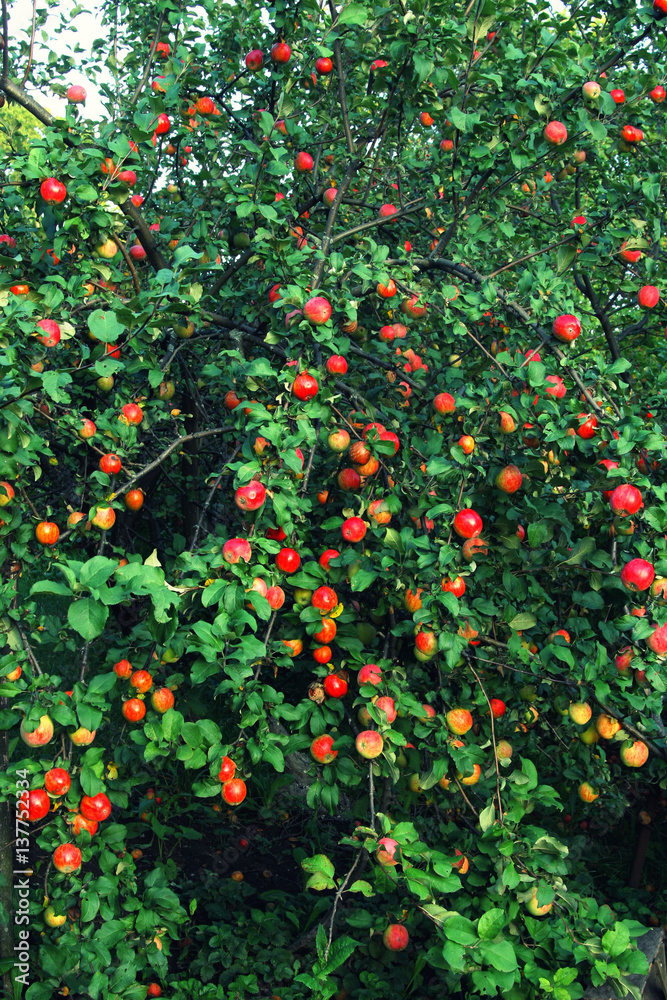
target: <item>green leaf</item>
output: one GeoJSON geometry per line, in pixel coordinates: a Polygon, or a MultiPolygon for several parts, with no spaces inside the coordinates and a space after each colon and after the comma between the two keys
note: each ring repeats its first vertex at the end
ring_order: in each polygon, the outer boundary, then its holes
{"type": "Polygon", "coordinates": [[[371,884],[364,880],[357,880],[351,885],[347,891],[354,892],[361,892],[365,896],[369,897],[375,894],[371,884]]]}
{"type": "Polygon", "coordinates": [[[573,564],[582,564],[587,558],[596,548],[596,542],[594,538],[587,536],[577,542],[570,556],[566,559],[561,561],[558,565],[573,564]]]}
{"type": "Polygon", "coordinates": [[[444,921],[443,930],[446,938],[459,944],[464,945],[470,945],[479,940],[475,926],[472,921],[461,915],[457,914],[444,921]]]}
{"type": "Polygon", "coordinates": [[[517,968],[517,961],[515,951],[511,943],[507,940],[499,941],[482,941],[479,947],[480,954],[484,963],[490,965],[497,970],[501,972],[514,972],[517,968]]]}
{"type": "Polygon", "coordinates": [[[537,623],[537,617],[531,613],[525,612],[517,615],[509,622],[509,627],[516,631],[523,631],[534,627],[537,623]]]}
{"type": "Polygon", "coordinates": [[[557,273],[561,274],[570,267],[576,256],[576,248],[573,244],[568,244],[563,246],[559,247],[557,254],[557,273]]]}
{"type": "Polygon", "coordinates": [[[629,948],[630,940],[629,932],[627,928],[622,922],[616,921],[613,928],[606,931],[602,938],[602,945],[606,952],[613,958],[621,956],[629,948]]]}
{"type": "Polygon", "coordinates": [[[366,22],[368,15],[366,8],[362,5],[357,3],[350,3],[338,14],[337,24],[351,24],[362,25],[366,22]]]}
{"type": "Polygon", "coordinates": [[[90,184],[82,184],[75,189],[74,194],[77,201],[86,204],[92,203],[98,200],[99,194],[96,188],[90,184]]]}
{"type": "Polygon", "coordinates": [[[82,565],[79,576],[81,584],[93,588],[97,588],[101,586],[108,580],[118,567],[117,560],[108,559],[102,556],[95,556],[82,565]]]}
{"type": "Polygon", "coordinates": [[[479,821],[482,832],[484,832],[492,827],[495,820],[496,813],[495,806],[492,802],[491,804],[482,810],[479,816],[479,821]]]}
{"type": "Polygon", "coordinates": [[[87,641],[94,639],[103,632],[109,613],[108,607],[101,602],[87,596],[74,602],[68,608],[67,616],[70,626],[87,641]]]}
{"type": "Polygon", "coordinates": [[[96,339],[104,343],[112,343],[116,341],[122,333],[124,329],[123,325],[119,323],[114,312],[100,309],[96,309],[89,316],[87,321],[90,332],[96,339]]]}
{"type": "Polygon", "coordinates": [[[494,908],[485,912],[479,919],[477,928],[479,937],[483,939],[492,939],[498,936],[505,924],[506,918],[504,911],[494,908]]]}

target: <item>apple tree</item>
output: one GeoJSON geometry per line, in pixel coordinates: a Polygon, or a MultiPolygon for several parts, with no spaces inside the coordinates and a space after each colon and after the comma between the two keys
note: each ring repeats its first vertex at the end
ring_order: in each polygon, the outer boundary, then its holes
{"type": "Polygon", "coordinates": [[[598,844],[625,843],[665,809],[667,742],[662,716],[667,648],[667,516],[665,471],[665,0],[648,5],[492,1],[273,3],[101,2],[98,38],[72,52],[63,33],[80,9],[35,10],[35,31],[12,30],[16,4],[3,5],[0,281],[0,453],[2,833],[2,966],[6,990],[33,1000],[79,992],[90,997],[334,997],[438,996],[573,1000],[608,979],[621,996],[647,964],[634,942],[645,930],[650,908],[609,881],[598,844]],[[12,870],[26,872],[32,965],[27,980],[14,963],[12,870]],[[76,67],[96,90],[106,111],[91,116],[86,89],[68,80],[76,67]],[[262,862],[246,879],[240,850],[262,862]]]}

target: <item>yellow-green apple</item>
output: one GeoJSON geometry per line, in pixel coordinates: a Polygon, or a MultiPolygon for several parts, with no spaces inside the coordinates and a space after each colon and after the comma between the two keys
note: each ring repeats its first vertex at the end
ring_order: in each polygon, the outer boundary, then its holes
{"type": "Polygon", "coordinates": [[[44,920],[47,925],[51,927],[60,927],[65,923],[67,918],[65,914],[57,914],[54,905],[49,905],[44,912],[44,920]]]}
{"type": "Polygon", "coordinates": [[[604,739],[612,739],[616,733],[620,731],[621,725],[618,720],[602,712],[595,720],[595,726],[600,736],[604,739]]]}
{"type": "Polygon", "coordinates": [[[589,704],[585,702],[570,703],[568,711],[570,718],[578,725],[586,725],[590,720],[592,716],[592,710],[589,704]]]}
{"type": "Polygon", "coordinates": [[[649,752],[648,747],[644,742],[627,740],[622,745],[620,752],[621,761],[627,766],[632,767],[639,767],[643,766],[648,758],[649,752]]]}
{"type": "Polygon", "coordinates": [[[595,100],[600,96],[601,90],[600,85],[594,81],[588,81],[582,85],[582,95],[588,100],[595,100]]]}
{"type": "Polygon", "coordinates": [[[74,745],[81,746],[86,746],[91,744],[94,740],[97,730],[91,731],[84,727],[80,727],[69,735],[69,739],[74,745]]]}
{"type": "Polygon", "coordinates": [[[509,759],[512,757],[513,749],[510,743],[505,740],[501,740],[497,743],[496,750],[497,757],[502,760],[505,759],[509,759]]]}
{"type": "Polygon", "coordinates": [[[553,909],[553,903],[550,903],[539,906],[537,902],[537,888],[533,892],[533,893],[525,903],[528,913],[535,917],[541,917],[547,915],[553,909]]]}
{"type": "Polygon", "coordinates": [[[34,747],[47,745],[53,737],[54,733],[54,727],[52,721],[48,715],[45,714],[40,717],[39,725],[31,731],[27,730],[25,719],[21,722],[20,729],[20,737],[26,745],[34,747]]]}
{"type": "Polygon", "coordinates": [[[594,723],[592,724],[579,734],[579,739],[586,745],[591,745],[599,741],[600,735],[594,723]]]}
{"type": "Polygon", "coordinates": [[[384,744],[382,736],[377,731],[371,730],[360,732],[356,738],[356,749],[361,756],[367,759],[373,759],[377,757],[382,753],[384,744]]]}
{"type": "Polygon", "coordinates": [[[451,732],[457,735],[463,735],[471,729],[473,722],[472,716],[469,710],[462,708],[455,708],[447,712],[446,717],[447,725],[451,732]]]}

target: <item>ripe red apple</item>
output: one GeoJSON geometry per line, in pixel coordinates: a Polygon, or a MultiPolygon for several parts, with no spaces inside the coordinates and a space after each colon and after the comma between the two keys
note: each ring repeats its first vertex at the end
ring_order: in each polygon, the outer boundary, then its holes
{"type": "Polygon", "coordinates": [[[111,803],[108,797],[105,793],[99,793],[94,796],[84,795],[81,800],[80,807],[81,814],[87,819],[98,822],[104,821],[111,814],[111,803]]]}
{"type": "Polygon", "coordinates": [[[454,580],[444,579],[441,582],[441,590],[444,592],[450,592],[457,598],[461,597],[465,593],[466,587],[465,581],[461,576],[457,576],[454,580]]]}
{"type": "Polygon", "coordinates": [[[402,951],[407,948],[409,941],[409,934],[406,928],[400,924],[391,924],[386,929],[383,935],[383,942],[387,950],[395,952],[402,951]]]}
{"type": "Polygon", "coordinates": [[[366,684],[370,684],[374,686],[379,686],[382,682],[382,672],[380,667],[375,664],[367,664],[362,667],[357,676],[359,686],[366,684]]]}
{"type": "Polygon", "coordinates": [[[544,128],[544,137],[547,142],[552,145],[562,145],[567,139],[567,130],[564,124],[558,121],[552,121],[544,128]]]}
{"type": "Polygon", "coordinates": [[[20,809],[19,818],[23,820],[27,818],[28,822],[36,822],[44,818],[50,810],[51,804],[47,791],[43,789],[34,789],[34,790],[22,792],[19,798],[20,809]]]}
{"type": "Polygon", "coordinates": [[[333,70],[333,63],[330,57],[319,57],[315,63],[316,72],[320,75],[329,75],[333,70]]]}
{"type": "Polygon", "coordinates": [[[650,285],[645,285],[639,290],[638,297],[638,304],[644,308],[651,309],[657,305],[660,297],[660,293],[657,287],[650,285]]]}
{"type": "Polygon", "coordinates": [[[337,594],[333,589],[327,586],[321,586],[313,592],[311,600],[312,605],[319,610],[322,615],[326,615],[334,609],[339,603],[337,594]]]}
{"type": "Polygon", "coordinates": [[[236,564],[242,560],[247,563],[250,561],[252,550],[250,544],[247,539],[239,538],[233,538],[224,543],[222,553],[222,557],[224,561],[231,565],[236,564]]]}
{"type": "Polygon", "coordinates": [[[622,89],[613,89],[609,92],[613,101],[617,104],[623,104],[625,101],[625,95],[622,89]]]}
{"type": "Polygon", "coordinates": [[[245,799],[247,792],[246,783],[241,779],[237,778],[233,778],[228,781],[223,783],[221,794],[226,803],[230,805],[235,805],[239,804],[245,799]]]}
{"type": "Polygon", "coordinates": [[[438,639],[434,632],[429,630],[420,630],[415,637],[415,654],[416,658],[423,662],[427,661],[433,658],[438,651],[438,639]]]}
{"type": "Polygon", "coordinates": [[[469,710],[461,708],[456,708],[447,712],[446,717],[446,721],[450,731],[456,735],[463,735],[471,729],[473,722],[472,716],[469,710]]]}
{"type": "Polygon", "coordinates": [[[317,395],[319,389],[319,385],[316,379],[306,371],[297,375],[292,386],[292,393],[301,401],[309,401],[317,395]]]}
{"type": "Polygon", "coordinates": [[[376,698],[375,703],[376,707],[386,715],[388,724],[392,724],[395,720],[397,716],[394,699],[388,696],[384,696],[376,698]]]}
{"type": "Polygon", "coordinates": [[[40,193],[42,198],[47,204],[54,205],[61,204],[65,199],[67,195],[66,186],[56,178],[50,177],[42,182],[40,186],[40,193]]]}
{"type": "Polygon", "coordinates": [[[103,455],[99,462],[99,467],[101,471],[109,475],[117,474],[121,469],[122,465],[121,460],[117,454],[113,453],[108,453],[110,454],[103,455]]]}
{"type": "Polygon", "coordinates": [[[54,867],[59,871],[63,873],[68,874],[75,872],[81,867],[82,857],[81,850],[72,844],[61,844],[54,850],[52,858],[54,867]]]}
{"type": "Polygon", "coordinates": [[[173,707],[175,701],[173,693],[169,688],[165,687],[155,688],[151,696],[151,704],[154,710],[159,714],[163,714],[173,707]]]}
{"type": "Polygon", "coordinates": [[[557,375],[547,375],[545,381],[551,384],[544,390],[547,394],[556,398],[559,399],[563,398],[566,394],[567,390],[563,379],[557,375]]]}
{"type": "Polygon", "coordinates": [[[610,508],[615,515],[622,517],[630,516],[638,512],[643,506],[643,501],[641,492],[635,487],[630,484],[622,484],[613,489],[610,499],[610,508]]]}
{"type": "Polygon", "coordinates": [[[655,628],[652,634],[647,637],[646,644],[656,655],[662,658],[667,656],[667,624],[655,628]]]}
{"type": "Polygon", "coordinates": [[[47,347],[54,347],[59,343],[61,336],[61,332],[59,326],[55,321],[48,319],[41,319],[35,325],[44,332],[40,335],[36,335],[42,344],[47,347]]]}
{"type": "Polygon", "coordinates": [[[301,561],[301,557],[295,549],[288,547],[283,547],[276,556],[275,561],[277,568],[281,571],[287,574],[292,574],[299,568],[301,561]]]}
{"type": "Polygon", "coordinates": [[[638,592],[648,589],[655,579],[655,571],[653,565],[646,560],[640,558],[636,558],[631,560],[623,566],[620,577],[623,584],[629,591],[638,592]]]}
{"type": "Polygon", "coordinates": [[[45,714],[40,717],[39,725],[31,731],[28,731],[25,720],[22,720],[20,727],[20,737],[26,745],[33,747],[43,746],[49,743],[54,734],[54,727],[52,721],[48,715],[45,714]]]}
{"type": "Polygon", "coordinates": [[[338,558],[340,554],[339,551],[331,548],[324,551],[318,560],[320,565],[326,572],[330,572],[330,560],[338,558]]]}
{"type": "Polygon", "coordinates": [[[667,578],[663,577],[657,577],[652,584],[650,588],[650,595],[664,604],[667,599],[667,578]]]}
{"type": "Polygon", "coordinates": [[[643,256],[641,250],[633,250],[627,249],[627,242],[623,242],[619,251],[619,256],[625,261],[631,263],[637,263],[643,256]]]}
{"type": "Polygon", "coordinates": [[[348,690],[348,682],[341,676],[335,673],[327,675],[324,680],[323,687],[327,696],[332,698],[339,699],[345,697],[348,690]]]}
{"type": "Polygon", "coordinates": [[[564,314],[557,317],[553,322],[552,331],[555,337],[563,342],[570,343],[576,339],[581,334],[581,324],[579,320],[576,316],[569,314],[564,314]]]}
{"type": "Polygon", "coordinates": [[[94,836],[98,828],[98,824],[96,821],[87,819],[80,813],[75,815],[71,822],[71,828],[73,836],[77,836],[83,831],[87,832],[91,837],[94,836]]]}
{"type": "Polygon", "coordinates": [[[381,206],[378,213],[379,217],[383,218],[387,218],[399,212],[395,205],[387,203],[381,206]]]}
{"type": "Polygon", "coordinates": [[[422,318],[427,312],[427,303],[420,303],[418,295],[413,295],[408,299],[404,299],[401,307],[403,312],[407,315],[415,319],[422,318]]]}
{"type": "Polygon", "coordinates": [[[458,512],[454,518],[453,527],[456,534],[465,539],[469,539],[477,537],[483,531],[483,524],[482,519],[478,513],[469,507],[458,512]]]}
{"type": "Polygon", "coordinates": [[[630,144],[638,143],[643,140],[643,131],[639,128],[629,125],[625,125],[621,132],[621,137],[624,142],[630,144]]]}
{"type": "Polygon", "coordinates": [[[326,369],[329,374],[345,374],[349,368],[346,359],[341,355],[333,355],[326,361],[326,369]]]}
{"type": "Polygon", "coordinates": [[[312,741],[310,749],[311,754],[315,761],[321,764],[328,764],[332,762],[338,754],[338,751],[332,749],[334,738],[327,734],[323,734],[312,741]]]}
{"type": "Polygon", "coordinates": [[[496,486],[503,492],[507,494],[512,494],[516,492],[520,489],[522,482],[522,474],[516,465],[508,465],[497,474],[495,481],[496,486]]]}
{"type": "Polygon", "coordinates": [[[360,489],[361,483],[361,478],[359,474],[355,469],[349,468],[345,468],[340,470],[337,476],[337,482],[340,488],[346,492],[356,492],[360,489]]]}
{"type": "Polygon", "coordinates": [[[382,736],[377,731],[371,730],[367,730],[359,733],[355,740],[356,749],[361,756],[367,759],[373,759],[377,757],[382,753],[384,744],[382,736]]]}
{"type": "Polygon", "coordinates": [[[494,718],[500,718],[505,714],[506,710],[506,706],[503,700],[496,698],[490,699],[491,712],[494,718]]]}
{"type": "Polygon", "coordinates": [[[583,439],[588,440],[594,437],[598,424],[597,416],[585,413],[579,413],[578,418],[581,422],[576,431],[577,435],[583,439]]]}
{"type": "Polygon", "coordinates": [[[281,64],[285,64],[290,61],[291,53],[291,49],[290,45],[284,42],[276,42],[270,50],[271,58],[274,62],[281,64]]]}
{"type": "Polygon", "coordinates": [[[650,99],[656,104],[664,102],[667,95],[665,88],[663,86],[657,85],[649,94],[650,99]]]}
{"type": "Polygon", "coordinates": [[[122,414],[128,424],[137,426],[143,421],[143,412],[140,406],[134,403],[127,403],[122,408],[122,414]]]}
{"type": "Polygon", "coordinates": [[[60,796],[66,793],[71,788],[71,779],[69,773],[64,769],[56,766],[45,773],[45,787],[47,791],[56,796],[60,796]]]}
{"type": "Polygon", "coordinates": [[[277,610],[282,607],[286,599],[285,594],[281,587],[277,586],[268,587],[266,598],[270,606],[273,610],[277,610]]]}
{"type": "Polygon", "coordinates": [[[312,172],[314,165],[313,157],[305,151],[301,151],[296,155],[294,163],[295,169],[298,173],[312,172]]]}
{"type": "Polygon", "coordinates": [[[132,722],[140,721],[146,714],[146,707],[144,702],[137,698],[131,698],[123,703],[122,708],[122,713],[126,720],[132,722]]]}
{"type": "Polygon", "coordinates": [[[263,54],[261,50],[257,49],[253,49],[245,56],[245,64],[249,71],[256,72],[263,66],[263,54]]]}
{"type": "Polygon", "coordinates": [[[437,394],[433,401],[433,407],[436,413],[443,415],[454,413],[456,409],[456,403],[454,398],[449,392],[443,392],[438,394],[437,394]]]}
{"type": "Polygon", "coordinates": [[[158,115],[157,122],[155,129],[155,133],[158,135],[166,134],[169,130],[171,125],[170,120],[166,113],[162,113],[158,115]]]}
{"type": "Polygon", "coordinates": [[[341,527],[341,532],[344,539],[355,544],[363,539],[367,530],[367,525],[360,517],[350,517],[345,520],[341,527]]]}
{"type": "Polygon", "coordinates": [[[235,493],[235,503],[241,510],[250,511],[254,511],[258,509],[265,503],[266,497],[266,489],[262,483],[256,480],[253,480],[245,486],[238,487],[235,493]]]}
{"type": "Polygon", "coordinates": [[[516,423],[513,417],[508,413],[504,411],[499,411],[499,429],[502,434],[508,434],[516,431],[516,423]]]}
{"type": "Polygon", "coordinates": [[[314,325],[321,325],[326,323],[330,319],[332,310],[331,306],[327,299],[322,296],[315,296],[306,302],[303,309],[303,313],[306,319],[314,325]]]}
{"type": "Polygon", "coordinates": [[[378,842],[378,846],[376,852],[376,858],[379,864],[391,867],[397,864],[396,854],[399,847],[398,842],[392,838],[388,837],[383,837],[378,842]]]}
{"type": "Polygon", "coordinates": [[[156,983],[150,983],[147,988],[146,993],[146,997],[152,1000],[161,996],[162,992],[160,985],[156,983]]]}
{"type": "Polygon", "coordinates": [[[72,85],[68,87],[66,94],[68,102],[74,104],[81,104],[85,103],[87,94],[85,88],[79,85],[72,85]]]}

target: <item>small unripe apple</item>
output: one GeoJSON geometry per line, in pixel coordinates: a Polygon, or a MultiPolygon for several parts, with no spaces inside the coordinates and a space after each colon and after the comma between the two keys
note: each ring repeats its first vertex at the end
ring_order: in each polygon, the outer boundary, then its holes
{"type": "Polygon", "coordinates": [[[600,96],[601,90],[600,85],[594,81],[587,81],[582,87],[583,96],[588,100],[595,100],[600,96]]]}

